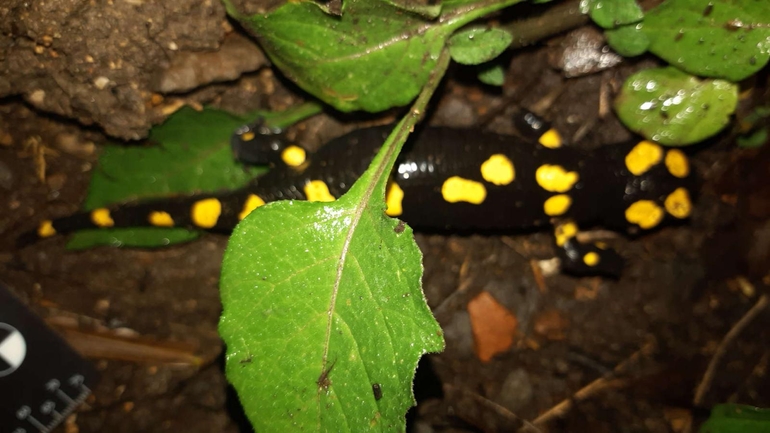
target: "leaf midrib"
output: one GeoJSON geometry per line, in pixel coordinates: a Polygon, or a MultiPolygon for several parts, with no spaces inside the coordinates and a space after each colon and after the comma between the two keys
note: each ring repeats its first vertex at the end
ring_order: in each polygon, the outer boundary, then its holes
{"type": "Polygon", "coordinates": [[[381,186],[381,180],[395,159],[394,153],[399,152],[401,146],[397,145],[402,139],[405,132],[403,128],[398,130],[396,137],[388,144],[385,154],[380,160],[371,179],[368,183],[361,198],[356,205],[352,213],[353,217],[349,228],[345,236],[341,250],[327,314],[327,324],[325,333],[324,348],[322,360],[322,371],[326,371],[333,319],[334,314],[336,307],[336,303],[347,258],[352,240],[356,233],[356,230],[363,214],[369,207],[370,202],[375,189],[381,186]]]}

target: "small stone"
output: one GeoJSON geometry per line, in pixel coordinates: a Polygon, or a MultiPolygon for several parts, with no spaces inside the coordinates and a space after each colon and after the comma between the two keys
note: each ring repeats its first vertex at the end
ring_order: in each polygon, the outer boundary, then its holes
{"type": "Polygon", "coordinates": [[[94,80],[94,85],[100,90],[104,89],[110,82],[109,78],[102,76],[98,77],[94,80]]]}
{"type": "Polygon", "coordinates": [[[105,298],[106,299],[101,299],[97,300],[94,310],[97,313],[102,315],[106,315],[108,313],[110,306],[110,300],[105,298]]]}
{"type": "Polygon", "coordinates": [[[521,367],[510,372],[505,379],[497,399],[497,402],[514,413],[520,412],[532,400],[533,394],[533,387],[528,373],[521,367]]]}
{"type": "Polygon", "coordinates": [[[35,90],[30,93],[28,98],[30,102],[36,105],[39,105],[43,103],[46,95],[44,90],[40,89],[36,89],[38,90],[35,90]]]}
{"type": "Polygon", "coordinates": [[[569,327],[569,320],[561,311],[553,309],[554,310],[548,310],[538,313],[534,318],[534,324],[533,328],[535,333],[548,339],[548,340],[557,341],[564,340],[566,337],[566,331],[569,327]]]}
{"type": "Polygon", "coordinates": [[[62,173],[56,173],[46,177],[46,183],[50,189],[56,191],[61,190],[66,182],[67,178],[66,174],[62,173]]]}
{"type": "Polygon", "coordinates": [[[11,146],[13,143],[13,138],[11,134],[7,132],[0,132],[0,145],[5,146],[11,146]]]}

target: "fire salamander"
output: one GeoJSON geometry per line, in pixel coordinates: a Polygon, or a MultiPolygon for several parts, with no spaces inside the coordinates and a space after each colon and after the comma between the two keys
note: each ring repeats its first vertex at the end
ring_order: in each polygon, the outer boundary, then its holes
{"type": "MultiPolygon", "coordinates": [[[[536,139],[530,140],[469,129],[425,127],[413,134],[397,163],[387,190],[387,214],[402,219],[417,228],[494,231],[552,227],[562,267],[569,272],[618,275],[622,267],[622,257],[602,243],[582,243],[577,240],[578,225],[596,225],[633,234],[655,228],[667,222],[688,218],[692,210],[691,194],[694,178],[687,156],[678,149],[665,149],[649,140],[602,147],[589,153],[564,146],[558,133],[544,126],[536,139]]],[[[86,228],[144,226],[170,227],[175,226],[228,231],[253,210],[268,202],[284,199],[331,201],[345,193],[366,168],[390,131],[390,126],[360,129],[333,140],[316,152],[286,142],[283,135],[256,126],[238,130],[231,140],[236,157],[249,163],[270,165],[272,169],[241,190],[217,195],[201,195],[123,205],[112,209],[103,208],[54,220],[43,221],[33,235],[37,239],[86,228]]]]}

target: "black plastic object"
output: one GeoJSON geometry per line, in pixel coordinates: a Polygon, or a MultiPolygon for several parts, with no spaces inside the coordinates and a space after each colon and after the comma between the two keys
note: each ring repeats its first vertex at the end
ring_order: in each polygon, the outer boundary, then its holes
{"type": "Polygon", "coordinates": [[[87,398],[98,377],[92,365],[77,354],[38,317],[12,295],[7,287],[0,282],[0,433],[49,433],[87,398]]]}

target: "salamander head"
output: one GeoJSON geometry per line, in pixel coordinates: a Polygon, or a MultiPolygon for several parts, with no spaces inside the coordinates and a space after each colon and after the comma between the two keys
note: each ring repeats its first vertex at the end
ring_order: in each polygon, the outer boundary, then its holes
{"type": "Polygon", "coordinates": [[[257,123],[243,126],[237,129],[231,138],[231,147],[236,159],[242,163],[254,165],[267,165],[274,166],[283,164],[292,167],[300,167],[306,160],[306,150],[296,145],[289,144],[282,129],[268,127],[258,121],[257,123]]]}

